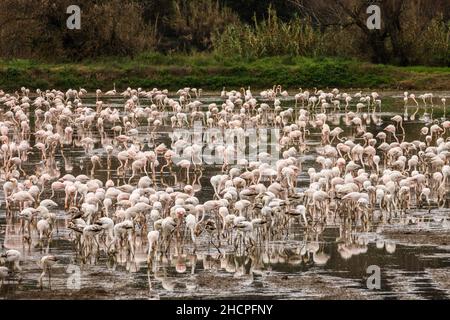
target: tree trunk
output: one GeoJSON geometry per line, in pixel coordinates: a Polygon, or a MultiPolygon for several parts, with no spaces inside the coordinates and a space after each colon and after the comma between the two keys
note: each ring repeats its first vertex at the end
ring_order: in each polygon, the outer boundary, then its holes
{"type": "Polygon", "coordinates": [[[385,64],[389,62],[389,53],[386,47],[385,40],[385,36],[377,34],[379,33],[377,32],[371,32],[369,33],[368,34],[368,38],[369,46],[371,47],[372,51],[372,57],[371,59],[373,63],[380,63],[385,64]]]}
{"type": "Polygon", "coordinates": [[[409,59],[407,53],[406,54],[407,49],[405,45],[401,40],[398,34],[395,31],[391,33],[391,41],[393,53],[393,56],[397,59],[396,63],[402,66],[405,66],[409,64],[409,59]]]}

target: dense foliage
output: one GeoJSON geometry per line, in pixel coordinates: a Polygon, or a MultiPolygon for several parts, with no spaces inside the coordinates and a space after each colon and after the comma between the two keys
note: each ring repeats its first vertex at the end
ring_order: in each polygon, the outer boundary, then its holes
{"type": "Polygon", "coordinates": [[[143,52],[155,51],[164,53],[181,52],[211,52],[218,57],[229,56],[250,59],[281,55],[312,57],[338,57],[351,58],[385,64],[446,66],[450,64],[449,23],[450,1],[436,0],[431,7],[427,1],[415,0],[385,0],[379,3],[382,10],[382,30],[368,30],[365,24],[367,1],[357,0],[147,0],[76,0],[82,11],[81,30],[70,30],[66,28],[66,7],[75,3],[70,0],[1,0],[0,5],[0,58],[28,58],[50,60],[71,61],[102,56],[134,56],[143,52]]]}

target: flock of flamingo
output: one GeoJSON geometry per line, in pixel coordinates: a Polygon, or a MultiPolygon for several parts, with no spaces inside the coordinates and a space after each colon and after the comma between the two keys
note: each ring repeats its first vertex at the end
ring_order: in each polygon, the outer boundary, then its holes
{"type": "MultiPolygon", "coordinates": [[[[254,254],[265,248],[271,248],[262,253],[262,260],[267,261],[275,241],[283,241],[301,230],[304,240],[295,250],[297,261],[311,261],[318,265],[325,265],[329,259],[318,239],[328,226],[339,226],[341,233],[338,250],[344,260],[367,251],[368,240],[355,234],[354,229],[366,231],[380,223],[421,224],[425,219],[411,213],[422,208],[429,211],[448,206],[447,197],[450,173],[450,122],[445,117],[446,98],[404,93],[404,114],[382,121],[382,100],[378,93],[342,93],[338,89],[306,91],[300,90],[292,96],[277,85],[254,96],[250,88],[228,91],[224,88],[215,103],[206,103],[201,89],[183,88],[170,97],[168,90],[128,89],[120,93],[113,90],[89,95],[85,89],[63,91],[53,90],[31,92],[25,88],[13,93],[0,92],[0,176],[3,193],[0,210],[6,214],[5,229],[16,225],[22,248],[11,248],[6,241],[0,247],[0,283],[24,272],[24,252],[39,249],[41,253],[35,261],[42,272],[37,280],[41,289],[46,275],[50,281],[52,267],[64,263],[52,250],[55,237],[64,237],[72,242],[73,253],[81,264],[94,263],[102,258],[120,261],[136,259],[141,251],[145,252],[143,260],[150,272],[164,259],[209,250],[225,258],[227,252],[254,254]],[[243,135],[250,127],[257,131],[257,141],[227,143],[205,133],[201,144],[176,133],[178,129],[191,129],[197,121],[204,127],[243,135]],[[256,159],[232,158],[239,151],[245,151],[249,144],[260,145],[263,141],[258,132],[275,127],[280,133],[275,142],[278,155],[260,149],[256,159]],[[420,122],[423,126],[414,141],[407,141],[403,122],[415,121],[421,109],[420,122]],[[206,147],[224,162],[209,170],[202,157],[206,147]],[[315,153],[315,164],[304,168],[302,158],[309,153],[315,153]],[[75,165],[70,153],[81,149],[83,155],[75,165]],[[432,117],[435,108],[443,109],[443,118],[432,117]],[[174,149],[183,150],[186,157],[180,160],[174,149]],[[376,134],[367,131],[370,125],[379,128],[376,134]],[[302,175],[307,181],[300,187],[302,175]],[[216,173],[204,177],[208,170],[216,173]],[[320,141],[311,143],[315,135],[320,141]]],[[[376,247],[392,253],[396,244],[376,238],[376,247]]],[[[436,222],[449,229],[449,221],[444,217],[436,222]]]]}

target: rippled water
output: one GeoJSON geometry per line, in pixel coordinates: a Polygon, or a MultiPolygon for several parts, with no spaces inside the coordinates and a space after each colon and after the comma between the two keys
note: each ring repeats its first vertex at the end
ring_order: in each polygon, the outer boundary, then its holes
{"type": "MultiPolygon", "coordinates": [[[[208,245],[210,237],[204,232],[196,255],[190,252],[172,253],[168,259],[164,256],[149,271],[146,261],[146,243],[139,244],[134,258],[114,261],[103,253],[97,261],[82,263],[76,252],[72,241],[73,235],[66,227],[66,213],[58,209],[58,229],[50,245],[41,247],[35,238],[30,247],[25,243],[19,230],[20,224],[17,219],[6,219],[3,192],[0,196],[0,242],[5,249],[16,249],[22,252],[22,272],[10,276],[0,290],[0,297],[11,299],[20,298],[157,298],[248,298],[317,299],[321,298],[366,299],[446,299],[450,297],[450,230],[438,222],[449,215],[450,210],[413,210],[407,214],[424,218],[420,224],[408,225],[400,217],[394,218],[388,225],[374,220],[369,227],[329,225],[319,237],[304,234],[304,230],[297,224],[293,224],[288,233],[247,251],[234,251],[232,247],[223,245],[220,256],[214,246],[208,245]],[[38,278],[41,271],[36,262],[46,253],[56,255],[60,260],[53,270],[50,288],[46,278],[43,291],[38,287],[38,278]],[[381,290],[371,290],[367,288],[367,268],[372,265],[380,266],[381,275],[381,290]],[[339,251],[339,243],[350,238],[361,246],[350,258],[344,259],[339,251]],[[301,256],[303,248],[310,245],[319,246],[318,252],[329,257],[325,264],[321,265],[319,256],[301,256]],[[78,269],[81,273],[81,289],[70,289],[71,271],[78,269]],[[376,242],[384,243],[377,248],[376,242]]],[[[91,164],[82,147],[64,146],[64,159],[58,151],[56,156],[61,176],[68,172],[74,175],[83,174],[90,176],[91,164]]],[[[383,97],[382,124],[370,123],[366,129],[375,135],[386,126],[393,115],[403,113],[402,93],[390,93],[390,97],[383,97]]],[[[312,130],[308,142],[311,150],[301,157],[303,170],[298,182],[299,189],[305,188],[310,181],[306,171],[310,167],[317,167],[315,147],[320,146],[320,131],[312,130]]],[[[221,166],[206,166],[198,180],[202,189],[196,195],[202,202],[212,199],[213,192],[208,179],[213,175],[221,172],[221,166]]],[[[415,121],[404,122],[407,140],[419,139],[420,131],[426,119],[420,119],[423,112],[421,108],[415,121]]],[[[105,167],[95,170],[94,177],[105,182],[109,177],[123,185],[123,180],[116,175],[117,160],[113,159],[112,170],[108,171],[105,167]]],[[[157,131],[155,145],[163,142],[170,146],[170,127],[166,126],[157,131]]],[[[39,169],[40,155],[35,152],[23,168],[28,174],[39,169]]],[[[329,116],[329,121],[333,126],[340,125],[347,135],[351,130],[343,124],[343,113],[337,113],[329,116]]],[[[102,162],[106,164],[106,155],[98,140],[92,153],[102,156],[102,162]]],[[[139,128],[139,139],[143,141],[149,138],[145,124],[139,128]]],[[[60,209],[64,207],[64,193],[58,192],[56,199],[60,209]]],[[[437,118],[442,116],[442,109],[435,106],[432,117],[437,118]]],[[[110,99],[109,103],[121,108],[122,100],[110,99]]],[[[174,179],[165,173],[164,182],[170,185],[174,179]]],[[[292,106],[293,101],[282,101],[282,107],[292,106]]],[[[50,197],[50,192],[46,190],[40,199],[50,197]]],[[[212,103],[213,98],[204,98],[203,102],[212,103]]],[[[158,180],[161,187],[161,178],[158,172],[158,180]]]]}

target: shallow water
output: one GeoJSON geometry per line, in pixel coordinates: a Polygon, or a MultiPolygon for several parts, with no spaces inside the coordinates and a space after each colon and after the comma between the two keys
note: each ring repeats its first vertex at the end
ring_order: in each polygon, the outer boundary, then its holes
{"type": "MultiPolygon", "coordinates": [[[[149,270],[146,261],[146,242],[138,246],[134,258],[113,261],[103,252],[97,261],[82,262],[74,247],[72,232],[66,228],[66,216],[64,210],[64,194],[60,191],[54,200],[59,204],[58,217],[58,231],[54,231],[52,243],[48,246],[40,246],[35,238],[30,247],[23,242],[18,219],[6,218],[4,195],[0,194],[0,241],[2,249],[16,249],[22,252],[22,272],[10,275],[0,290],[0,297],[9,299],[26,298],[115,298],[120,299],[137,298],[141,299],[202,298],[355,299],[448,299],[450,295],[450,230],[439,222],[442,217],[449,217],[448,201],[444,210],[412,209],[406,216],[423,217],[421,224],[411,225],[405,224],[405,217],[394,217],[388,224],[374,219],[368,228],[357,226],[327,225],[324,232],[318,237],[306,234],[299,224],[292,224],[288,234],[283,234],[249,250],[235,250],[229,245],[222,246],[221,254],[210,244],[208,235],[204,231],[197,252],[171,253],[169,259],[164,256],[149,270]],[[43,291],[38,287],[38,278],[41,271],[36,262],[46,253],[54,254],[61,260],[52,270],[51,289],[45,278],[43,291]],[[381,289],[367,289],[367,279],[371,274],[366,271],[372,265],[379,266],[381,274],[381,289]],[[344,259],[339,250],[339,243],[350,241],[358,245],[351,257],[344,259]],[[322,265],[319,257],[309,254],[306,258],[300,254],[306,246],[319,246],[318,252],[328,261],[322,265]],[[80,273],[80,286],[74,286],[73,270],[80,273]],[[377,241],[384,245],[377,249],[377,241]]],[[[56,158],[61,176],[69,172],[75,176],[79,174],[91,175],[90,157],[81,146],[64,146],[65,160],[58,151],[56,158]]],[[[391,93],[387,96],[383,95],[383,112],[377,115],[383,122],[376,124],[372,121],[367,126],[367,131],[375,134],[391,123],[390,118],[396,114],[403,114],[403,93],[391,93]]],[[[312,130],[307,143],[310,148],[301,158],[303,168],[297,185],[300,190],[309,184],[307,169],[311,167],[320,168],[316,161],[316,147],[320,147],[320,130],[312,130]]],[[[204,168],[201,177],[197,176],[196,187],[202,190],[195,195],[203,202],[212,199],[213,192],[208,179],[213,175],[221,172],[221,165],[209,165],[204,168]]],[[[155,132],[155,144],[151,144],[145,123],[139,129],[138,139],[143,142],[150,141],[150,148],[162,142],[169,146],[171,127],[166,125],[155,132]]],[[[415,121],[405,121],[406,140],[420,139],[420,128],[428,122],[421,107],[415,121]]],[[[113,157],[111,171],[104,167],[96,170],[92,176],[105,182],[109,177],[119,184],[124,183],[115,170],[119,164],[113,157]]],[[[349,135],[351,130],[343,122],[344,112],[330,114],[328,122],[334,126],[339,125],[345,130],[343,136],[349,135]]],[[[40,156],[36,151],[22,168],[28,173],[40,170],[40,156]]],[[[102,163],[106,163],[106,155],[98,138],[98,133],[94,131],[93,136],[97,139],[93,153],[101,156],[102,163]]],[[[167,173],[162,177],[157,173],[159,188],[163,187],[162,182],[172,184],[174,179],[167,173]]],[[[442,117],[442,107],[436,103],[431,116],[435,119],[442,117]]],[[[116,107],[122,107],[122,99],[109,99],[109,103],[116,107]]],[[[285,108],[293,105],[292,100],[283,100],[281,105],[285,108]]],[[[40,199],[48,198],[51,192],[47,188],[40,199]]],[[[448,96],[448,93],[435,93],[435,97],[448,96]]],[[[204,98],[205,103],[212,103],[215,98],[204,98]]],[[[92,99],[85,99],[84,104],[94,103],[92,99]]],[[[416,107],[410,107],[408,113],[413,113],[416,107]]]]}

